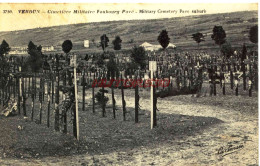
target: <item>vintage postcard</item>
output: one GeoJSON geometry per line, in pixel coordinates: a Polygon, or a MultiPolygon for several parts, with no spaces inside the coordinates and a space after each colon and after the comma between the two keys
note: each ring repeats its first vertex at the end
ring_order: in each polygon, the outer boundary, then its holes
{"type": "Polygon", "coordinates": [[[0,3],[0,165],[81,165],[175,165],[181,166],[194,165],[240,165],[255,166],[259,164],[258,133],[258,3],[122,3],[32,3],[28,4],[14,3],[0,3]]]}

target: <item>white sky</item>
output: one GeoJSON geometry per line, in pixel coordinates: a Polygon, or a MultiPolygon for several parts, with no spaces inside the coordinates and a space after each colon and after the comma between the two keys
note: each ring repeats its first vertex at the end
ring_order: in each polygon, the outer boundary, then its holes
{"type": "Polygon", "coordinates": [[[232,3],[234,4],[226,3],[207,3],[209,4],[201,3],[185,3],[187,4],[175,3],[168,4],[162,3],[153,3],[149,4],[145,3],[127,3],[121,4],[117,3],[103,4],[102,3],[96,4],[91,3],[87,4],[65,4],[67,3],[59,4],[6,4],[2,3],[0,6],[0,31],[9,31],[27,29],[60,25],[81,23],[96,22],[105,21],[122,20],[145,19],[149,19],[168,18],[184,16],[193,15],[197,15],[190,12],[197,9],[201,10],[205,9],[207,14],[221,13],[225,13],[239,11],[243,11],[258,10],[258,4],[254,3],[232,3]],[[59,11],[61,10],[65,11],[84,10],[88,11],[91,10],[96,12],[93,14],[48,14],[47,11],[52,10],[59,11]],[[141,9],[154,11],[163,10],[175,10],[178,12],[175,14],[160,14],[157,12],[154,14],[150,13],[144,14],[140,14],[138,10],[143,10],[141,9]],[[19,14],[18,10],[40,10],[40,14],[19,14]],[[119,11],[121,14],[101,14],[97,13],[96,14],[97,10],[119,11]],[[128,14],[123,14],[122,10],[134,11],[134,13],[128,14]],[[12,14],[4,14],[2,10],[12,10],[12,14]],[[191,13],[180,13],[180,9],[187,10],[191,13]]]}

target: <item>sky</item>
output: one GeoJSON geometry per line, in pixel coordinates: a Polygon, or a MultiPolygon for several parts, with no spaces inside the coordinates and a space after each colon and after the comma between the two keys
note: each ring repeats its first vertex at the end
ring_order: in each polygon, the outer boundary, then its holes
{"type": "Polygon", "coordinates": [[[240,11],[247,11],[258,10],[258,3],[252,3],[214,3],[193,3],[195,4],[188,3],[184,4],[178,3],[174,4],[156,3],[149,4],[145,3],[126,3],[122,4],[116,3],[112,3],[106,4],[102,3],[96,4],[91,3],[87,4],[72,3],[46,4],[22,4],[0,3],[0,31],[9,31],[20,30],[53,26],[71,24],[95,22],[107,21],[124,20],[147,19],[169,18],[187,16],[191,15],[206,14],[224,13],[240,11]],[[74,10],[88,12],[90,13],[74,13],[74,10]],[[204,13],[192,13],[193,10],[198,10],[204,13]],[[160,13],[162,11],[170,11],[172,12],[160,13]],[[145,12],[140,14],[140,10],[145,12]],[[27,13],[29,12],[35,12],[33,13],[27,13]]]}

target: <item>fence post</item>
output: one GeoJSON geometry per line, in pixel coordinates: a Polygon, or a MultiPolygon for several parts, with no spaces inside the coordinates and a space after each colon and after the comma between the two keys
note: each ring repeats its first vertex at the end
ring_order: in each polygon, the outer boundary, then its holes
{"type": "MultiPolygon", "coordinates": [[[[116,109],[115,105],[116,103],[114,96],[114,82],[115,74],[113,78],[112,76],[112,74],[110,78],[112,78],[112,82],[113,81],[111,85],[112,97],[113,111],[113,116],[115,120],[116,116],[116,112],[115,114],[116,109]]],[[[111,81],[111,80],[110,79],[110,81],[111,81]]]]}
{"type": "Polygon", "coordinates": [[[34,94],[33,92],[31,97],[32,99],[32,103],[31,108],[32,106],[31,111],[31,119],[33,122],[34,110],[34,103],[35,97],[34,99],[34,94]]]}
{"type": "MultiPolygon", "coordinates": [[[[18,112],[20,115],[21,111],[21,104],[20,106],[21,98],[22,87],[21,82],[21,76],[19,76],[18,80],[19,78],[19,85],[18,98],[18,112]]],[[[19,65],[19,72],[21,75],[21,68],[19,65]]]]}
{"type": "Polygon", "coordinates": [[[43,80],[42,87],[43,85],[42,90],[43,90],[42,93],[42,100],[44,103],[45,95],[45,79],[43,77],[42,82],[43,80]]]}
{"type": "Polygon", "coordinates": [[[242,66],[243,76],[243,90],[246,90],[246,71],[245,64],[246,63],[242,62],[242,66]]]}
{"type": "Polygon", "coordinates": [[[213,80],[213,87],[214,93],[213,91],[215,97],[216,95],[216,75],[215,71],[216,73],[215,69],[214,71],[213,75],[214,73],[213,80]]]}
{"type": "Polygon", "coordinates": [[[10,87],[11,80],[11,77],[9,75],[8,77],[8,82],[7,87],[8,97],[10,100],[11,96],[10,89],[11,85],[10,87]]]}
{"type": "Polygon", "coordinates": [[[55,76],[54,72],[52,73],[51,74],[51,90],[52,94],[51,92],[52,98],[52,105],[54,102],[54,92],[55,91],[54,87],[55,89],[54,85],[55,87],[54,82],[55,76]]]}
{"type": "MultiPolygon", "coordinates": [[[[153,81],[152,81],[151,89],[151,129],[153,129],[154,125],[154,95],[153,91],[154,91],[153,85],[153,81]]],[[[153,80],[153,70],[151,70],[151,81],[152,79],[153,80]]]]}
{"type": "Polygon", "coordinates": [[[258,89],[258,70],[257,61],[256,63],[255,61],[254,66],[256,72],[254,73],[256,73],[254,78],[255,88],[256,92],[258,89]]]}
{"type": "MultiPolygon", "coordinates": [[[[95,112],[95,95],[94,97],[95,93],[94,95],[94,89],[95,87],[92,83],[92,110],[94,114],[95,112]]],[[[93,83],[95,80],[95,71],[93,77],[93,83]]]]}
{"type": "Polygon", "coordinates": [[[138,79],[138,73],[135,74],[135,80],[136,78],[135,83],[135,123],[138,123],[138,119],[139,109],[139,90],[138,89],[139,83],[137,83],[138,79]]]}
{"type": "Polygon", "coordinates": [[[42,78],[40,78],[40,90],[39,94],[40,106],[40,113],[39,117],[40,115],[39,119],[40,118],[39,122],[41,125],[42,119],[42,106],[43,98],[43,94],[42,89],[43,91],[42,86],[42,78]]]}
{"type": "Polygon", "coordinates": [[[157,67],[156,61],[149,61],[149,69],[151,73],[151,129],[153,129],[156,125],[156,102],[155,98],[154,85],[154,71],[156,71],[157,67]]]}
{"type": "MultiPolygon", "coordinates": [[[[66,135],[67,131],[67,110],[63,110],[63,133],[65,133],[66,135]]],[[[63,94],[63,101],[67,100],[66,99],[66,97],[64,93],[63,94]]]]}
{"type": "Polygon", "coordinates": [[[122,78],[123,80],[122,76],[122,72],[121,74],[121,81],[120,79],[121,85],[121,93],[122,99],[123,113],[123,119],[125,122],[126,118],[126,107],[125,109],[126,104],[124,98],[124,93],[123,82],[122,78]]]}
{"type": "Polygon", "coordinates": [[[157,101],[156,90],[153,86],[154,84],[154,80],[152,84],[153,90],[153,125],[154,127],[157,126],[157,111],[156,113],[157,109],[157,101]]]}
{"type": "MultiPolygon", "coordinates": [[[[104,86],[106,85],[104,85],[106,82],[107,81],[103,82],[104,78],[105,80],[104,76],[105,74],[103,70],[101,81],[103,83],[101,84],[102,88],[102,100],[104,100],[104,86]]],[[[103,101],[102,106],[102,115],[104,118],[106,113],[105,110],[105,101],[103,101]]]]}
{"type": "Polygon", "coordinates": [[[225,77],[222,81],[222,85],[223,95],[225,95],[225,77]]]}
{"type": "Polygon", "coordinates": [[[36,72],[34,72],[34,97],[36,100],[37,92],[36,94],[37,90],[37,79],[36,72]]]}
{"type": "Polygon", "coordinates": [[[252,84],[251,77],[248,82],[249,88],[249,97],[252,97],[252,84]]]}
{"type": "Polygon", "coordinates": [[[28,89],[28,98],[31,91],[31,78],[29,74],[29,78],[28,89]]]}
{"type": "Polygon", "coordinates": [[[25,93],[27,90],[27,81],[28,77],[26,75],[25,80],[25,93]]]}
{"type": "Polygon", "coordinates": [[[78,96],[77,87],[77,77],[76,73],[77,75],[76,71],[77,63],[76,59],[76,55],[74,55],[74,80],[75,96],[75,114],[74,114],[76,117],[75,116],[76,120],[76,137],[78,141],[79,139],[79,125],[78,110],[78,98],[77,94],[78,96]]]}
{"type": "MultiPolygon", "coordinates": [[[[59,102],[59,58],[57,54],[56,59],[57,75],[58,79],[57,77],[58,81],[57,79],[57,85],[55,89],[56,91],[55,97],[56,95],[55,100],[55,113],[54,111],[55,115],[55,120],[54,125],[55,131],[59,131],[59,106],[58,108],[59,102]]],[[[55,74],[55,78],[56,80],[56,76],[55,74]]]]}
{"type": "Polygon", "coordinates": [[[239,83],[238,85],[238,80],[236,78],[235,83],[236,88],[235,91],[237,97],[238,95],[238,89],[239,83]]]}
{"type": "MultiPolygon", "coordinates": [[[[22,101],[23,105],[22,103],[23,108],[23,112],[24,116],[27,116],[26,107],[26,95],[24,85],[24,79],[20,78],[22,79],[21,87],[22,91],[22,101]]],[[[28,92],[28,96],[29,98],[29,94],[28,92]]]]}
{"type": "Polygon", "coordinates": [[[82,83],[82,110],[85,111],[85,69],[83,69],[82,83]]]}
{"type": "Polygon", "coordinates": [[[12,88],[13,98],[15,99],[16,96],[15,95],[16,91],[15,93],[16,80],[14,76],[13,75],[12,82],[12,88]]]}
{"type": "Polygon", "coordinates": [[[48,104],[47,117],[47,127],[50,127],[50,119],[49,121],[50,115],[50,111],[51,97],[51,92],[50,94],[51,88],[51,81],[49,81],[48,84],[48,104]]]}

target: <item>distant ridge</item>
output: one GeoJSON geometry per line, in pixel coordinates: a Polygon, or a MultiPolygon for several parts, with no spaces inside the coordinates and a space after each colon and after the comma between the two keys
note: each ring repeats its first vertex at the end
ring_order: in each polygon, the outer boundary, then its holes
{"type": "MultiPolygon", "coordinates": [[[[122,46],[123,49],[127,49],[132,47],[135,45],[139,45],[144,42],[148,42],[154,44],[158,44],[157,39],[159,32],[163,29],[167,30],[172,43],[173,43],[178,47],[196,48],[197,45],[190,36],[194,33],[200,32],[206,35],[206,41],[201,44],[201,48],[205,48],[216,47],[210,37],[212,30],[215,25],[221,25],[226,32],[228,41],[233,45],[238,46],[245,42],[246,43],[250,43],[247,36],[250,27],[254,25],[258,24],[258,11],[245,11],[241,12],[225,13],[218,14],[200,15],[181,17],[147,20],[131,20],[127,21],[123,20],[118,21],[98,22],[74,24],[56,26],[23,30],[0,32],[0,40],[5,39],[11,47],[18,46],[27,46],[31,39],[36,45],[47,45],[60,46],[64,40],[69,39],[74,43],[80,43],[88,39],[93,46],[98,45],[98,43],[102,34],[107,34],[110,40],[109,46],[112,47],[112,41],[116,35],[119,35],[123,41],[122,46]]],[[[97,49],[93,47],[89,49],[97,49]]]]}

